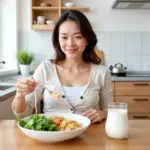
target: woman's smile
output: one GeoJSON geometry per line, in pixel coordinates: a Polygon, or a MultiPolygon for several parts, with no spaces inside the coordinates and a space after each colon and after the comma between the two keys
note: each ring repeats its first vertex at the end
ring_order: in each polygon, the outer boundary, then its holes
{"type": "Polygon", "coordinates": [[[77,52],[78,49],[66,49],[66,52],[69,53],[73,53],[77,52]]]}

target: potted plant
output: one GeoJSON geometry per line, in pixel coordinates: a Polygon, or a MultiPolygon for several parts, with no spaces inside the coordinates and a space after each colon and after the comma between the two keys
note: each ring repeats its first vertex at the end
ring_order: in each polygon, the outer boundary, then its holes
{"type": "Polygon", "coordinates": [[[19,50],[17,53],[16,57],[20,65],[20,70],[22,75],[25,76],[29,75],[30,73],[30,65],[31,63],[34,59],[35,58],[34,53],[29,52],[24,50],[19,50]]]}

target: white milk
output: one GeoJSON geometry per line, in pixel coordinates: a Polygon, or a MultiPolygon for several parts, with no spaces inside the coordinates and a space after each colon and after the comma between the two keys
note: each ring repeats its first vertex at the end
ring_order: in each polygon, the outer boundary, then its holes
{"type": "Polygon", "coordinates": [[[107,118],[105,128],[105,130],[108,136],[113,138],[120,139],[124,139],[128,137],[128,119],[127,110],[125,109],[118,108],[116,109],[109,109],[107,118]]]}

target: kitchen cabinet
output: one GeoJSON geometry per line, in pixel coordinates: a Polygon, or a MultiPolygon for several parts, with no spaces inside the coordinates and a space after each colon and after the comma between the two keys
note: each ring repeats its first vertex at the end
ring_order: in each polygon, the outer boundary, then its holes
{"type": "Polygon", "coordinates": [[[113,101],[118,102],[126,102],[128,103],[128,107],[129,119],[150,119],[150,81],[112,81],[113,91],[113,101]]]}
{"type": "Polygon", "coordinates": [[[12,107],[11,107],[13,99],[14,99],[14,96],[10,97],[6,99],[1,102],[0,103],[0,119],[15,119],[16,118],[12,110],[12,107]]]}
{"type": "MultiPolygon", "coordinates": [[[[82,12],[88,12],[89,10],[89,8],[87,7],[73,6],[75,7],[64,7],[65,0],[31,0],[31,28],[34,30],[40,30],[44,31],[44,30],[48,31],[52,31],[55,25],[55,24],[62,13],[63,12],[67,10],[71,10],[75,9],[73,10],[78,10],[82,12]],[[45,20],[53,20],[54,22],[54,24],[38,24],[37,21],[37,17],[39,16],[43,16],[47,19],[45,20]],[[43,3],[47,4],[47,6],[41,6],[42,2],[43,3]]],[[[69,1],[71,2],[74,0],[69,1]]]]}

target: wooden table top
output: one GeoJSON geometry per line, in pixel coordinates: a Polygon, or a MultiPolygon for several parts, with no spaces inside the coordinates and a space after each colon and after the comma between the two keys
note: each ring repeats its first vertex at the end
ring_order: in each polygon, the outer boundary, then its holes
{"type": "Polygon", "coordinates": [[[0,150],[53,150],[150,150],[150,120],[131,120],[129,121],[130,129],[129,138],[126,140],[117,140],[107,137],[104,126],[105,126],[105,123],[93,125],[90,126],[87,131],[80,136],[74,139],[58,143],[53,144],[47,143],[42,143],[34,140],[30,138],[23,134],[19,128],[17,126],[17,122],[13,120],[1,120],[0,123],[0,150]]]}

